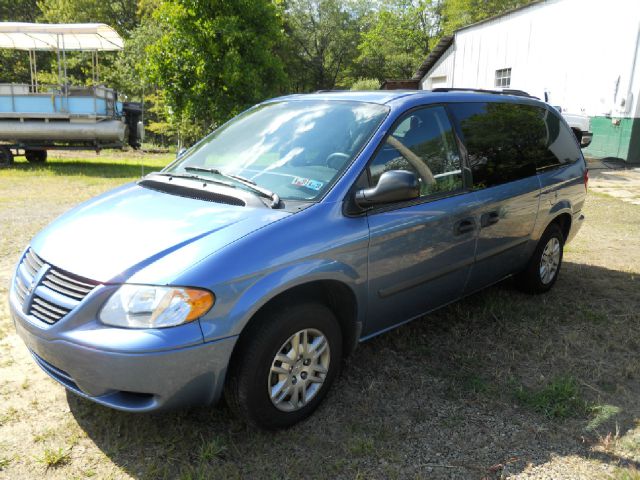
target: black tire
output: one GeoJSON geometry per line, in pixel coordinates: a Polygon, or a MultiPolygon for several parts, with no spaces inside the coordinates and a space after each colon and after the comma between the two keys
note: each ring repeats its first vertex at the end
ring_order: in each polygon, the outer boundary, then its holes
{"type": "Polygon", "coordinates": [[[42,163],[46,162],[47,158],[47,150],[25,150],[25,157],[29,163],[42,163]]]}
{"type": "Polygon", "coordinates": [[[550,290],[556,282],[559,275],[562,263],[564,242],[564,236],[560,227],[557,223],[552,223],[547,228],[543,234],[525,270],[516,276],[516,284],[519,289],[527,293],[534,294],[544,293],[550,290]],[[543,253],[548,245],[553,245],[554,239],[558,242],[559,248],[559,256],[557,266],[551,278],[544,282],[541,269],[543,253]]]}
{"type": "Polygon", "coordinates": [[[9,166],[13,163],[14,159],[13,155],[11,151],[8,147],[2,146],[0,146],[0,166],[9,166]]]}
{"type": "Polygon", "coordinates": [[[322,401],[339,372],[342,358],[342,336],[340,327],[333,312],[322,304],[309,302],[278,306],[260,314],[243,334],[232,357],[227,375],[225,390],[225,399],[231,410],[239,417],[254,427],[272,430],[290,427],[310,415],[322,401]],[[305,329],[312,329],[322,333],[328,344],[328,367],[323,381],[313,397],[302,407],[293,411],[282,411],[272,402],[268,385],[272,375],[271,370],[276,355],[291,336],[305,329]]]}

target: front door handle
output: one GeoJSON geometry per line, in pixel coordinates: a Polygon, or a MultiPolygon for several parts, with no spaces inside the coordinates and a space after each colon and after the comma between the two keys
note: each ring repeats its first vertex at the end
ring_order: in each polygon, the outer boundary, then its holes
{"type": "Polygon", "coordinates": [[[470,217],[462,220],[456,223],[454,231],[455,235],[461,235],[475,230],[475,223],[474,218],[470,217]]]}
{"type": "Polygon", "coordinates": [[[487,227],[496,223],[500,220],[498,211],[494,211],[483,214],[481,217],[481,227],[483,228],[487,227]]]}

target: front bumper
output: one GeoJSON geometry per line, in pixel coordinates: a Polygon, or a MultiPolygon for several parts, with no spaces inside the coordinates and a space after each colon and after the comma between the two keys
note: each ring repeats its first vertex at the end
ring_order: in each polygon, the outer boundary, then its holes
{"type": "MultiPolygon", "coordinates": [[[[227,367],[237,337],[230,337],[212,342],[192,344],[181,346],[166,339],[185,337],[180,332],[181,326],[168,329],[147,331],[104,328],[89,316],[87,321],[79,321],[83,310],[82,306],[52,328],[43,328],[22,312],[14,298],[10,298],[10,311],[17,331],[38,364],[47,374],[71,391],[94,402],[120,410],[132,412],[140,412],[207,404],[217,401],[222,391],[227,367]]],[[[183,330],[198,328],[197,322],[193,322],[183,330]]]]}

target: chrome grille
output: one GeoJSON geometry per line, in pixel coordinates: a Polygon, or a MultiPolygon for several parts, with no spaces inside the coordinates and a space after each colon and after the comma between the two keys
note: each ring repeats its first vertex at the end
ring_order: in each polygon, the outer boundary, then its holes
{"type": "Polygon", "coordinates": [[[27,288],[24,284],[22,279],[18,276],[17,276],[15,280],[15,289],[16,295],[21,305],[23,305],[28,292],[27,288]]]}
{"type": "Polygon", "coordinates": [[[29,249],[26,254],[23,260],[23,264],[28,271],[32,279],[44,264],[45,263],[40,257],[35,254],[32,249],[29,249]]]}
{"type": "Polygon", "coordinates": [[[42,284],[57,292],[75,299],[80,300],[84,298],[96,285],[96,283],[91,284],[86,281],[82,281],[77,277],[62,273],[61,271],[52,267],[46,274],[42,282],[42,284]]]}
{"type": "Polygon", "coordinates": [[[70,310],[56,305],[36,295],[35,294],[29,312],[29,314],[46,323],[50,324],[54,324],[68,314],[70,310]]]}
{"type": "Polygon", "coordinates": [[[75,275],[48,264],[31,249],[29,249],[17,269],[14,285],[14,291],[16,298],[25,311],[31,316],[44,323],[51,325],[62,319],[90,293],[99,283],[76,275],[75,275]]]}

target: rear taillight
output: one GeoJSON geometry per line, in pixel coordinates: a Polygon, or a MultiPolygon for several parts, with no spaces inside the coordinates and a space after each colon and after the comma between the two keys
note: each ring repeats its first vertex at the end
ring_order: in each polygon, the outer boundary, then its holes
{"type": "Polygon", "coordinates": [[[588,182],[589,180],[588,169],[585,169],[585,171],[583,177],[585,189],[586,191],[588,188],[588,182]]]}

